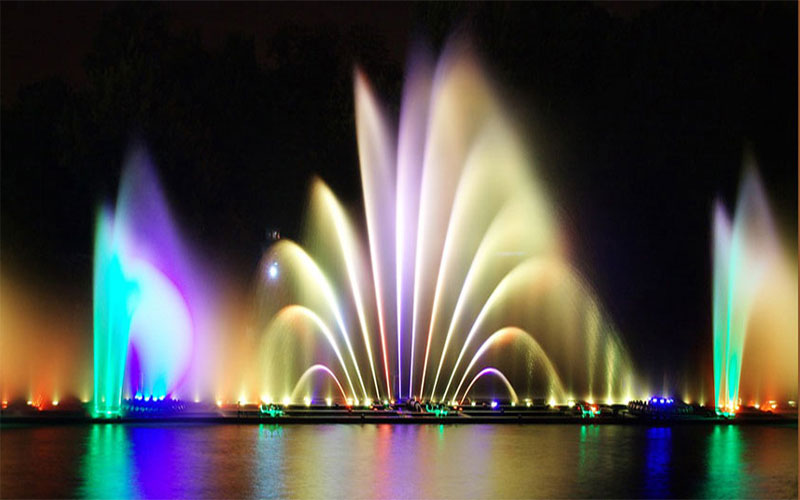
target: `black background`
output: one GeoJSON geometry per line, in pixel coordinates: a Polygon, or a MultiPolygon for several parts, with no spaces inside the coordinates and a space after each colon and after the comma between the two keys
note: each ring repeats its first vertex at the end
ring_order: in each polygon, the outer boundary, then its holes
{"type": "Polygon", "coordinates": [[[247,288],[270,229],[278,228],[289,238],[299,235],[310,176],[318,173],[355,211],[361,208],[352,96],[353,64],[362,65],[377,91],[396,115],[407,51],[413,41],[424,41],[438,51],[453,32],[470,37],[477,53],[527,129],[523,131],[537,157],[538,170],[562,216],[575,263],[591,281],[644,369],[654,381],[678,384],[677,374],[710,368],[710,210],[717,194],[732,209],[745,155],[755,157],[789,247],[797,249],[797,4],[793,2],[712,3],[358,4],[175,3],[151,4],[2,2],[2,157],[0,243],[2,271],[61,295],[90,317],[93,216],[100,201],[114,199],[124,153],[133,139],[148,143],[175,213],[190,239],[247,288]]]}

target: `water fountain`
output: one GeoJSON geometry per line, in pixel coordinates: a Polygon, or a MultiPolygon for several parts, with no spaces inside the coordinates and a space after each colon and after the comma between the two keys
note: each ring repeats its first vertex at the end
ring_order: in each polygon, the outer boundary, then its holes
{"type": "Polygon", "coordinates": [[[745,171],[732,221],[720,200],[715,202],[713,212],[713,334],[715,407],[720,414],[731,415],[744,405],[773,410],[779,401],[797,401],[797,262],[781,242],[762,184],[754,167],[750,164],[745,171]]]}
{"type": "Polygon", "coordinates": [[[203,335],[209,305],[204,287],[199,277],[195,259],[183,243],[171,217],[149,159],[143,149],[134,149],[128,158],[123,174],[115,210],[105,207],[99,211],[96,228],[94,274],[94,411],[96,415],[113,416],[120,414],[123,398],[138,400],[161,400],[178,397],[179,390],[188,398],[192,397],[207,380],[198,361],[203,355],[203,335]]]}
{"type": "Polygon", "coordinates": [[[452,42],[435,65],[427,54],[418,52],[409,64],[397,131],[362,73],[355,72],[356,121],[364,206],[366,236],[361,236],[356,214],[349,212],[322,179],[314,179],[303,245],[283,239],[265,251],[258,272],[256,317],[258,376],[243,377],[242,392],[250,401],[324,397],[354,401],[389,400],[459,401],[469,397],[542,398],[562,404],[573,397],[608,402],[628,401],[634,389],[633,366],[626,347],[586,281],[568,261],[555,213],[514,124],[467,47],[452,42]],[[296,386],[301,379],[308,387],[303,395],[296,386]]]}
{"type": "MultiPolygon", "coordinates": [[[[183,407],[185,400],[225,406],[288,404],[363,405],[411,400],[456,406],[470,400],[520,402],[545,401],[551,405],[617,403],[648,395],[636,382],[628,350],[588,283],[571,263],[555,211],[514,122],[467,48],[453,42],[436,64],[427,53],[416,53],[409,65],[397,127],[391,122],[362,72],[355,71],[356,123],[363,193],[363,213],[347,209],[321,178],[313,179],[302,243],[278,238],[262,257],[257,274],[253,315],[220,311],[223,293],[178,232],[146,151],[134,147],[124,168],[115,208],[103,207],[97,216],[94,269],[94,414],[104,416],[124,414],[124,401],[150,403],[159,408],[183,407]],[[247,327],[240,328],[233,318],[247,318],[247,327]]],[[[796,264],[779,239],[760,181],[752,168],[745,175],[733,221],[718,201],[714,208],[713,294],[715,407],[728,415],[744,404],[758,408],[796,400],[797,291],[796,264]]],[[[51,396],[29,396],[29,406],[58,405],[58,387],[51,396]]],[[[3,401],[11,390],[4,374],[3,401]]]]}

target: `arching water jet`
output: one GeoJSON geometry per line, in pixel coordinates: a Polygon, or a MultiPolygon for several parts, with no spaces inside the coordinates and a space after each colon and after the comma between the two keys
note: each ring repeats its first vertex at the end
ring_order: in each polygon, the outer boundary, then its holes
{"type": "Polygon", "coordinates": [[[458,403],[462,405],[464,400],[475,383],[483,376],[489,374],[497,376],[505,385],[514,403],[518,403],[519,399],[515,390],[505,375],[498,369],[491,367],[487,367],[480,371],[472,380],[465,390],[464,394],[458,403]]]}
{"type": "Polygon", "coordinates": [[[337,377],[327,366],[321,364],[317,364],[308,368],[303,374],[297,382],[292,392],[290,397],[292,401],[295,401],[299,392],[302,388],[304,383],[315,373],[320,371],[327,374],[335,383],[342,397],[342,401],[346,402],[348,398],[337,377]]]}
{"type": "MultiPolygon", "coordinates": [[[[475,354],[465,369],[457,387],[454,392],[454,399],[458,399],[458,395],[463,384],[473,367],[485,352],[495,344],[508,339],[512,342],[521,342],[525,348],[527,348],[536,361],[541,362],[544,367],[547,378],[549,382],[549,392],[548,399],[552,401],[555,397],[559,401],[564,402],[566,398],[564,388],[556,370],[542,348],[529,333],[521,329],[514,327],[506,327],[491,335],[481,346],[475,354]]],[[[442,400],[447,401],[447,393],[442,394],[442,400]]],[[[469,387],[465,392],[461,399],[463,399],[469,390],[469,387]]]]}

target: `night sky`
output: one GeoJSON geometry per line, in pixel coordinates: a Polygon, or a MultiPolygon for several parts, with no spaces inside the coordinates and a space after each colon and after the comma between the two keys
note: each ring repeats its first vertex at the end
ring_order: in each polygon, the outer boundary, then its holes
{"type": "Polygon", "coordinates": [[[341,4],[191,3],[150,4],[2,2],[2,148],[0,242],[2,272],[58,295],[90,318],[93,221],[98,203],[114,198],[123,158],[132,141],[145,141],[153,155],[174,212],[190,239],[247,289],[272,227],[293,238],[300,234],[309,182],[318,173],[354,210],[362,211],[352,101],[352,69],[359,63],[393,113],[397,113],[406,55],[412,42],[423,41],[438,50],[453,32],[470,38],[480,59],[526,129],[522,131],[536,156],[538,169],[564,222],[573,262],[590,279],[643,369],[656,381],[711,362],[710,209],[718,194],[732,210],[745,154],[755,157],[788,246],[797,250],[797,3],[770,2],[732,3],[341,4]]]}

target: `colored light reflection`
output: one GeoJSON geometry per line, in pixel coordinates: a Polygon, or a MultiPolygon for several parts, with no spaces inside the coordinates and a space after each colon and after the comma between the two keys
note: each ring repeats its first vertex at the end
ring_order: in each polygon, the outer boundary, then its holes
{"type": "Polygon", "coordinates": [[[752,497],[754,492],[748,492],[745,483],[745,475],[743,471],[744,461],[742,455],[742,439],[741,430],[738,426],[732,425],[718,426],[714,427],[707,439],[708,455],[708,464],[705,496],[719,498],[739,498],[752,497]]]}
{"type": "Polygon", "coordinates": [[[670,491],[670,479],[669,475],[672,459],[672,429],[668,427],[648,427],[646,431],[644,483],[645,498],[669,498],[673,496],[670,491]]]}
{"type": "Polygon", "coordinates": [[[148,425],[26,426],[17,430],[3,429],[3,493],[10,498],[196,498],[205,497],[314,498],[327,497],[410,498],[527,498],[534,489],[547,498],[793,498],[797,491],[797,429],[789,426],[677,426],[658,431],[635,425],[516,426],[494,425],[431,425],[281,426],[264,419],[263,425],[148,425]],[[374,479],[365,482],[340,480],[354,472],[374,479]],[[410,482],[396,471],[405,471],[419,480],[410,482]]]}
{"type": "Polygon", "coordinates": [[[124,426],[94,424],[90,428],[85,459],[82,470],[83,483],[79,491],[79,496],[87,498],[141,498],[141,494],[135,481],[135,469],[131,461],[132,453],[129,428],[124,426]]]}

